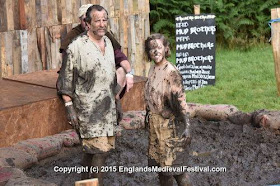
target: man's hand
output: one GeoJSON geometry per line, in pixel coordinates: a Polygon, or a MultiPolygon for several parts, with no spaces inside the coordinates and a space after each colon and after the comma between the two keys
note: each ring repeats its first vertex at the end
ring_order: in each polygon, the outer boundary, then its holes
{"type": "Polygon", "coordinates": [[[127,87],[126,88],[126,92],[130,92],[129,91],[133,86],[134,81],[133,76],[126,76],[126,83],[127,87]]]}
{"type": "Polygon", "coordinates": [[[77,114],[73,106],[73,105],[72,101],[68,101],[70,102],[66,102],[65,105],[67,113],[67,117],[70,124],[71,125],[75,128],[73,129],[77,129],[75,130],[79,129],[79,125],[78,121],[77,114]]]}
{"type": "MultiPolygon", "coordinates": [[[[125,72],[126,82],[125,82],[127,86],[126,91],[126,92],[130,92],[129,91],[133,86],[134,81],[133,78],[134,73],[128,60],[124,59],[120,62],[120,65],[124,71],[125,72]]],[[[122,56],[123,55],[126,59],[126,57],[121,51],[120,49],[119,52],[119,54],[120,52],[122,56]]],[[[115,54],[116,56],[116,53],[115,54]]]]}

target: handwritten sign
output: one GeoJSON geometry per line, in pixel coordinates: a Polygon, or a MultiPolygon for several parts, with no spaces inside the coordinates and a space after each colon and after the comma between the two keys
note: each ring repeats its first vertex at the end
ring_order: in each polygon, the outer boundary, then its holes
{"type": "Polygon", "coordinates": [[[209,14],[205,15],[200,13],[200,15],[196,15],[176,16],[175,20],[176,24],[176,65],[181,74],[183,78],[183,82],[185,90],[192,90],[197,89],[203,87],[207,85],[215,85],[215,34],[216,30],[215,21],[215,15],[209,14]]]}

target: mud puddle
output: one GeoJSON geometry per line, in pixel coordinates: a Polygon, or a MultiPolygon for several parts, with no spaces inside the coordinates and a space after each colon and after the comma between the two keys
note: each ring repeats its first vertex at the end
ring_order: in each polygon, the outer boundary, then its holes
{"type": "MultiPolygon", "coordinates": [[[[189,175],[193,185],[259,185],[267,185],[280,184],[280,136],[261,128],[255,128],[248,125],[238,125],[223,121],[217,122],[201,120],[196,118],[192,120],[192,136],[193,138],[190,151],[189,164],[189,175]],[[221,172],[209,172],[212,168],[221,172]],[[202,171],[198,172],[199,168],[202,171]]],[[[55,167],[79,167],[82,152],[80,147],[64,148],[62,152],[56,156],[41,161],[36,165],[29,169],[25,170],[27,176],[48,181],[60,185],[65,186],[74,185],[74,182],[80,179],[80,174],[76,173],[61,173],[54,171],[55,167]]],[[[117,137],[116,148],[108,158],[107,163],[108,166],[116,166],[118,170],[120,166],[129,167],[145,167],[147,164],[147,158],[148,132],[144,130],[129,130],[123,132],[121,137],[117,137]]],[[[135,186],[158,185],[157,173],[139,172],[108,172],[105,177],[104,183],[107,185],[135,186]]]]}

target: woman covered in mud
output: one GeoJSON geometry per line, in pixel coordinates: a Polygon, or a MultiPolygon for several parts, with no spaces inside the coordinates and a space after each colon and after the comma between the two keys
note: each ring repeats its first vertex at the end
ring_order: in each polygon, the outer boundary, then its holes
{"type": "Polygon", "coordinates": [[[174,177],[178,185],[181,186],[191,185],[187,174],[179,169],[175,169],[182,167],[187,160],[186,160],[188,153],[188,147],[191,141],[190,130],[189,117],[187,105],[185,97],[185,92],[183,88],[182,79],[181,75],[174,65],[165,59],[170,56],[170,52],[169,43],[162,34],[157,33],[148,37],[145,42],[145,52],[149,60],[154,62],[151,66],[145,88],[145,99],[147,107],[146,123],[149,131],[149,138],[148,161],[149,166],[169,167],[174,169],[167,169],[173,171],[159,172],[159,180],[161,186],[173,186],[173,177],[174,177]]]}

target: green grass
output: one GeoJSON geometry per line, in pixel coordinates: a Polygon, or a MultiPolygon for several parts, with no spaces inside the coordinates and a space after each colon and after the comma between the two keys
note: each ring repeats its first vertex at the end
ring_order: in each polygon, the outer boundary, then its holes
{"type": "MultiPolygon", "coordinates": [[[[186,91],[187,102],[191,102],[205,104],[228,104],[236,106],[240,110],[246,112],[250,112],[261,109],[276,110],[280,110],[280,98],[277,94],[277,89],[274,68],[274,61],[271,45],[266,45],[264,46],[255,47],[249,51],[226,50],[218,48],[216,51],[216,82],[214,86],[208,86],[192,91],[186,91]]],[[[174,63],[175,59],[175,51],[169,60],[174,63]]]]}

